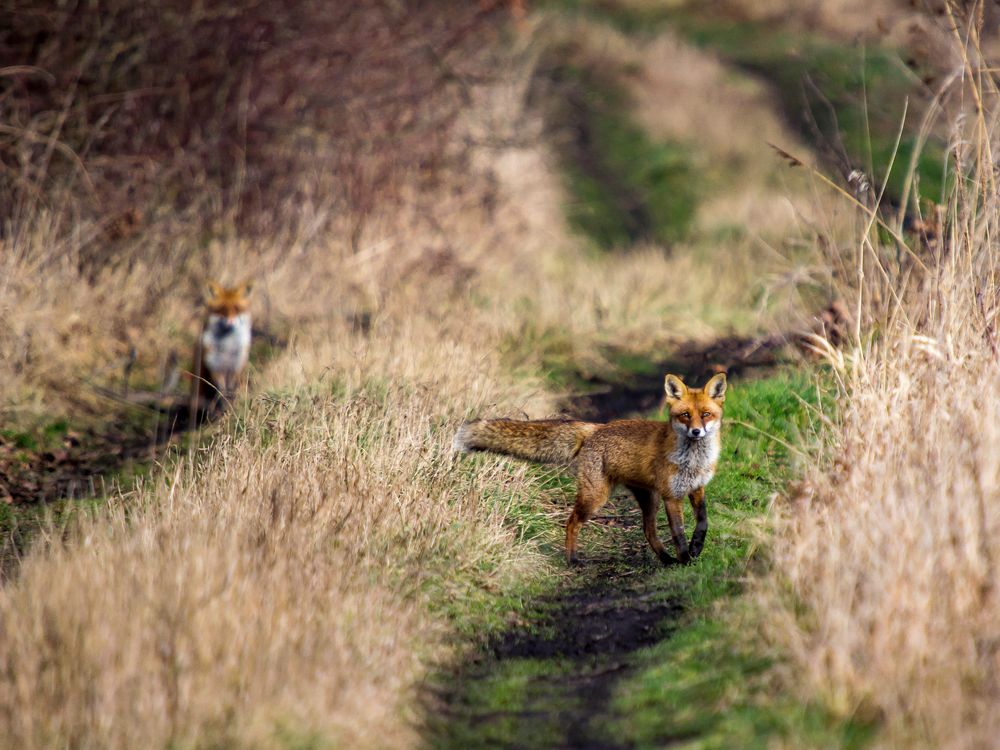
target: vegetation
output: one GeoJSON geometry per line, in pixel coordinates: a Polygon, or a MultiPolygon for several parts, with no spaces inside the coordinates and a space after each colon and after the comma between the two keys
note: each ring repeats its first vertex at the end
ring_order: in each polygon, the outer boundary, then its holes
{"type": "MultiPolygon", "coordinates": [[[[997,556],[996,486],[985,477],[995,476],[997,457],[993,435],[996,347],[992,321],[997,304],[994,277],[998,263],[992,238],[1000,211],[992,163],[996,135],[984,111],[970,120],[966,137],[953,143],[957,178],[937,227],[908,239],[903,247],[882,242],[877,232],[860,229],[854,244],[830,246],[832,267],[854,267],[853,276],[844,275],[844,293],[860,311],[859,331],[844,353],[826,352],[837,371],[842,397],[852,406],[841,413],[829,447],[837,457],[834,468],[813,472],[795,494],[774,545],[774,568],[763,584],[764,608],[772,612],[773,634],[794,658],[803,682],[844,715],[881,716],[894,744],[955,744],[971,747],[991,742],[999,727],[991,685],[996,667],[996,605],[991,561],[997,556]],[[970,410],[957,405],[967,394],[976,406],[970,410]]],[[[995,82],[988,80],[971,97],[994,98],[995,82]]]]}
{"type": "Polygon", "coordinates": [[[896,37],[853,46],[855,3],[722,3],[711,19],[696,4],[634,0],[521,3],[359,2],[331,14],[329,3],[210,0],[197,6],[19,2],[0,35],[0,313],[0,747],[398,747],[508,743],[739,746],[986,746],[997,734],[996,461],[996,183],[994,48],[978,39],[976,4],[926,16],[895,0],[872,0],[890,30],[919,22],[950,49],[932,81],[896,37]],[[557,547],[572,481],[559,472],[486,456],[457,459],[449,450],[456,425],[473,416],[545,416],[607,400],[613,417],[655,398],[664,365],[682,351],[696,381],[730,361],[740,368],[778,332],[809,330],[806,352],[785,367],[735,375],[720,473],[709,488],[711,531],[702,560],[666,570],[650,559],[629,499],[583,530],[584,568],[566,571],[557,547]],[[255,276],[255,348],[249,390],[221,421],[167,442],[161,412],[129,396],[181,399],[205,279],[235,282],[255,276]],[[874,192],[844,181],[849,166],[874,177],[874,192]],[[832,303],[843,319],[813,317],[832,303]]]}
{"type": "Polygon", "coordinates": [[[686,237],[693,219],[699,192],[707,188],[697,182],[691,155],[692,145],[670,142],[653,142],[629,114],[630,105],[620,84],[609,78],[610,71],[576,66],[569,51],[558,51],[555,56],[569,58],[568,62],[556,63],[551,70],[541,69],[540,74],[553,83],[555,99],[552,128],[566,132],[561,150],[561,164],[570,198],[567,208],[568,223],[603,249],[625,248],[639,242],[656,242],[667,246],[686,237]]]}

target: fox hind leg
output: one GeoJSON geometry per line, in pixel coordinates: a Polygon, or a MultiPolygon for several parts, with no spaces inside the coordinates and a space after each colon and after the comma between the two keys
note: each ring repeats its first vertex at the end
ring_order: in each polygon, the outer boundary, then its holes
{"type": "Polygon", "coordinates": [[[581,472],[578,478],[578,485],[575,506],[569,517],[566,527],[566,539],[565,546],[567,562],[571,564],[577,563],[577,540],[580,529],[585,522],[600,510],[608,501],[612,487],[611,482],[601,475],[596,477],[589,476],[581,472]]]}

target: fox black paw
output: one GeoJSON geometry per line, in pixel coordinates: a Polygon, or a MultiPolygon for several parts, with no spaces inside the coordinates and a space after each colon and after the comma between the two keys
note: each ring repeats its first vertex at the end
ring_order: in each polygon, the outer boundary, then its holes
{"type": "Polygon", "coordinates": [[[671,555],[664,551],[659,553],[658,556],[662,564],[669,566],[678,564],[679,560],[671,555]]]}

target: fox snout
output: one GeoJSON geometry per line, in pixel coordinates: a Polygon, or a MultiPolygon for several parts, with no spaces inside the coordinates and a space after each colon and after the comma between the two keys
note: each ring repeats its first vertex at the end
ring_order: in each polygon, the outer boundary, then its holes
{"type": "Polygon", "coordinates": [[[221,318],[215,322],[214,326],[213,333],[216,338],[223,338],[232,333],[235,329],[235,324],[231,319],[225,318],[221,318]]]}
{"type": "Polygon", "coordinates": [[[700,439],[705,435],[705,430],[697,427],[693,427],[688,430],[688,438],[697,440],[700,439]]]}

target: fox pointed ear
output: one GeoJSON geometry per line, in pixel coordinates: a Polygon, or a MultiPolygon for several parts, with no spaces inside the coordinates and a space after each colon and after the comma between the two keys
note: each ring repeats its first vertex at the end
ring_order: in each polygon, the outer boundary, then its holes
{"type": "Polygon", "coordinates": [[[665,389],[667,400],[677,400],[683,398],[688,389],[680,378],[672,374],[668,374],[665,379],[665,389]]]}
{"type": "Polygon", "coordinates": [[[726,375],[723,373],[718,373],[709,380],[704,387],[704,391],[707,396],[712,399],[720,402],[724,401],[727,384],[726,375]]]}

